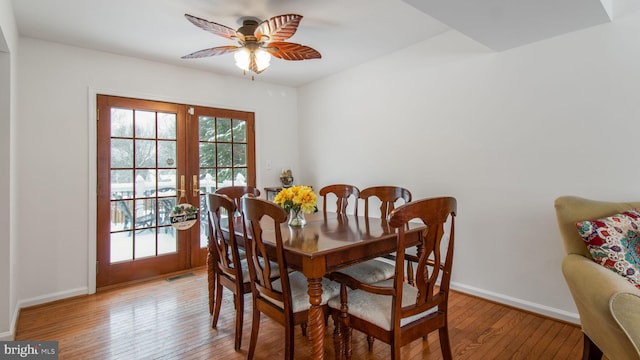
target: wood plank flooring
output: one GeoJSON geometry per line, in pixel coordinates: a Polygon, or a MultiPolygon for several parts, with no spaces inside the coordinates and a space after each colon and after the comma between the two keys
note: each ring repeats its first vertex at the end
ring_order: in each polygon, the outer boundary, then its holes
{"type": "MultiPolygon", "coordinates": [[[[21,310],[16,333],[16,340],[50,340],[59,342],[60,359],[246,359],[251,326],[251,296],[246,297],[245,318],[241,353],[233,350],[234,322],[234,308],[230,293],[225,290],[222,310],[217,329],[211,329],[207,298],[206,272],[202,268],[192,272],[197,276],[185,277],[171,282],[161,279],[100,291],[94,295],[73,298],[21,310]]],[[[456,292],[451,293],[449,326],[451,342],[455,359],[580,359],[582,350],[582,333],[577,326],[556,321],[456,292]]],[[[256,359],[282,360],[284,348],[283,328],[263,315],[259,332],[256,359]]],[[[426,341],[418,340],[402,348],[402,359],[442,359],[437,332],[430,335],[426,341]]],[[[365,336],[354,331],[353,341],[354,359],[390,359],[389,346],[377,340],[372,352],[368,352],[365,336]]],[[[296,359],[306,359],[309,351],[308,341],[302,337],[298,326],[295,345],[296,359]]],[[[332,331],[334,325],[330,319],[325,334],[325,358],[333,359],[332,331]]]]}

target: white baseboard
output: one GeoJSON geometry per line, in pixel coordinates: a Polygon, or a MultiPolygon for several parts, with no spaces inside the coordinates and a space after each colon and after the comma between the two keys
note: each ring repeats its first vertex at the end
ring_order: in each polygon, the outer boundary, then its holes
{"type": "Polygon", "coordinates": [[[18,302],[11,320],[10,328],[8,331],[0,332],[0,341],[11,341],[15,340],[15,336],[17,323],[19,317],[20,309],[31,306],[47,303],[71,297],[89,294],[89,290],[88,287],[83,287],[60,292],[46,295],[24,300],[18,302]]]}
{"type": "Polygon", "coordinates": [[[505,295],[488,291],[459,283],[451,282],[451,289],[503,304],[534,313],[575,324],[580,324],[579,317],[577,313],[568,312],[564,310],[558,309],[505,295]]]}
{"type": "Polygon", "coordinates": [[[42,304],[76,296],[85,295],[89,294],[89,290],[88,287],[82,287],[59,292],[57,293],[49,294],[29,299],[22,300],[18,302],[18,308],[22,309],[26,307],[42,304]]]}
{"type": "Polygon", "coordinates": [[[13,341],[15,340],[15,336],[17,324],[17,322],[19,315],[20,308],[21,307],[17,306],[16,307],[13,314],[11,319],[9,331],[1,332],[0,335],[0,341],[13,341]]]}

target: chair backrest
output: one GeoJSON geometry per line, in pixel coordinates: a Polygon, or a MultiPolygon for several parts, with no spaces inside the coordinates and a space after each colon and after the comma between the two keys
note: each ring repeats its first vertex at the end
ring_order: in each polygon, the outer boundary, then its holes
{"type": "Polygon", "coordinates": [[[576,223],[580,221],[597,219],[606,217],[635,208],[640,208],[640,202],[613,202],[592,200],[573,196],[561,196],[556,199],[554,203],[558,225],[563,239],[565,250],[568,254],[579,254],[591,259],[593,259],[590,253],[576,227],[576,223]]]}
{"type": "Polygon", "coordinates": [[[241,199],[244,195],[255,197],[259,197],[261,193],[257,188],[250,186],[231,186],[218,188],[213,193],[225,195],[234,200],[237,210],[242,211],[241,199]]]}
{"type": "Polygon", "coordinates": [[[245,245],[254,299],[267,301],[273,304],[281,304],[285,312],[291,313],[291,292],[287,270],[287,265],[284,253],[283,242],[280,225],[287,221],[287,214],[281,207],[272,202],[257,198],[246,197],[242,198],[245,235],[245,245]],[[276,244],[276,255],[278,266],[277,270],[271,268],[268,256],[268,248],[265,244],[263,238],[264,234],[261,221],[267,221],[272,222],[276,244]],[[274,278],[273,271],[279,271],[281,288],[275,289],[272,282],[274,278]]]}
{"type": "Polygon", "coordinates": [[[224,237],[221,224],[223,221],[227,224],[228,234],[235,234],[234,223],[233,218],[236,211],[236,206],[233,200],[224,195],[209,193],[207,197],[209,241],[210,252],[213,254],[214,260],[217,265],[217,272],[226,276],[234,280],[241,285],[244,281],[242,273],[241,259],[239,253],[237,244],[235,240],[235,236],[228,236],[228,240],[224,237]]]}
{"type": "Polygon", "coordinates": [[[389,225],[398,230],[398,248],[396,258],[396,275],[394,281],[394,285],[396,293],[393,299],[393,307],[392,320],[398,327],[401,318],[405,318],[425,311],[437,305],[440,312],[446,310],[451,274],[454,246],[454,227],[457,210],[457,200],[452,197],[439,197],[414,201],[400,206],[391,213],[389,219],[389,225]],[[416,301],[409,306],[402,308],[403,276],[397,276],[404,273],[404,259],[410,259],[417,262],[414,286],[418,289],[416,301]],[[418,258],[405,254],[405,246],[407,225],[411,220],[416,220],[416,226],[421,223],[427,227],[421,232],[422,249],[418,258]],[[445,228],[448,223],[449,228],[448,235],[445,228]],[[442,243],[447,236],[446,244],[442,243]]]}
{"type": "Polygon", "coordinates": [[[346,211],[349,199],[352,195],[354,198],[354,215],[358,216],[358,200],[360,195],[360,191],[356,186],[345,184],[334,184],[323,187],[319,192],[319,195],[323,197],[323,212],[326,217],[327,211],[327,195],[332,194],[336,196],[336,213],[339,215],[346,215],[346,211]]]}
{"type": "Polygon", "coordinates": [[[401,199],[404,200],[405,204],[411,201],[412,197],[411,192],[406,188],[394,186],[378,186],[366,188],[360,191],[360,198],[364,200],[365,217],[369,218],[369,205],[371,197],[376,197],[380,202],[380,213],[382,219],[386,219],[390,213],[394,210],[396,202],[401,199]]]}

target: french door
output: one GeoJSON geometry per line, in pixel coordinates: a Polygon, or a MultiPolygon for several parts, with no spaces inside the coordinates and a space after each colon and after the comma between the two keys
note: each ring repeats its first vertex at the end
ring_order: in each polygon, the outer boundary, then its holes
{"type": "Polygon", "coordinates": [[[206,260],[207,235],[206,194],[221,186],[240,185],[255,185],[254,113],[110,96],[98,95],[97,160],[97,283],[98,287],[150,277],[204,265],[206,260]],[[170,214],[177,204],[190,204],[199,209],[199,218],[191,228],[181,230],[171,225],[170,214]]]}

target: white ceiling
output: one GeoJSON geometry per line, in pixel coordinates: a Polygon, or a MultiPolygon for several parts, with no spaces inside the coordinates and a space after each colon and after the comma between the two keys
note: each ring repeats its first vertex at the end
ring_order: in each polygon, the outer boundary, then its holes
{"type": "MultiPolygon", "coordinates": [[[[180,59],[181,56],[210,47],[235,44],[231,41],[199,29],[184,18],[185,13],[234,28],[239,28],[238,19],[247,15],[265,19],[281,14],[294,13],[304,16],[296,33],[289,41],[313,47],[322,54],[322,60],[286,61],[274,58],[266,71],[255,77],[255,81],[264,81],[291,86],[299,86],[430,38],[449,30],[458,31],[494,50],[500,51],[609,21],[612,6],[617,0],[599,0],[325,0],[106,0],[11,0],[20,35],[76,46],[200,69],[221,74],[243,77],[242,71],[235,67],[232,54],[199,59],[180,59]]],[[[244,76],[249,82],[251,76],[244,76]]]]}

